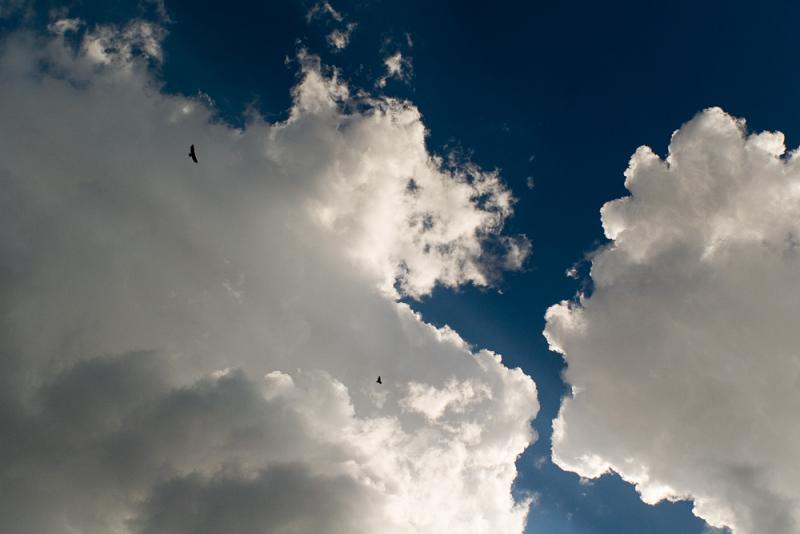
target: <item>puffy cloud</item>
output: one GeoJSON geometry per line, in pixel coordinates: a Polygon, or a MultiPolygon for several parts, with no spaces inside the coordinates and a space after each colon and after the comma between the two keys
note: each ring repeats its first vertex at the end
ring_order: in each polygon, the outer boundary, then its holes
{"type": "Polygon", "coordinates": [[[460,382],[451,378],[442,389],[415,382],[408,383],[408,395],[400,403],[408,410],[418,412],[433,420],[439,419],[446,411],[451,410],[457,412],[462,412],[470,405],[491,398],[491,390],[484,384],[470,381],[460,382]]]}
{"type": "Polygon", "coordinates": [[[625,175],[630,196],[604,204],[600,214],[609,243],[591,257],[593,291],[574,302],[564,302],[548,309],[545,333],[551,348],[563,354],[568,364],[564,379],[572,386],[573,397],[565,399],[554,425],[553,458],[558,465],[586,477],[597,477],[611,468],[636,485],[644,501],[652,503],[662,499],[692,498],[695,513],[717,527],[728,526],[738,534],[797,532],[800,528],[800,425],[796,419],[800,402],[800,333],[795,322],[800,284],[800,160],[797,152],[785,153],[783,135],[777,132],[747,133],[743,122],[715,108],[704,111],[673,134],[666,161],[644,146],[635,151],[625,175]]]}
{"type": "Polygon", "coordinates": [[[144,517],[138,522],[142,532],[160,534],[191,532],[212,534],[226,531],[247,534],[263,533],[266,524],[275,532],[329,532],[338,533],[383,531],[383,526],[374,508],[380,504],[366,488],[349,476],[321,477],[310,475],[301,465],[291,464],[270,467],[251,477],[222,473],[210,478],[194,474],[171,480],[158,486],[144,508],[144,517]],[[353,527],[352,516],[359,516],[359,524],[353,527]]]}
{"type": "Polygon", "coordinates": [[[527,240],[500,235],[514,202],[497,175],[466,165],[451,171],[425,149],[425,130],[418,111],[409,103],[383,99],[355,101],[334,74],[326,77],[313,57],[301,56],[303,72],[287,122],[272,124],[254,116],[242,130],[217,122],[207,100],[162,94],[146,63],[160,57],[160,28],[137,20],[121,28],[100,26],[85,34],[77,51],[58,32],[45,37],[17,31],[0,46],[0,249],[0,461],[0,531],[12,533],[109,532],[113,533],[252,532],[522,532],[528,506],[511,498],[515,459],[535,437],[529,425],[538,410],[533,381],[489,351],[473,352],[453,330],[428,325],[397,297],[426,295],[435,285],[490,284],[501,268],[518,266],[527,252],[527,240]],[[190,142],[197,147],[197,166],[186,157],[190,142]]]}

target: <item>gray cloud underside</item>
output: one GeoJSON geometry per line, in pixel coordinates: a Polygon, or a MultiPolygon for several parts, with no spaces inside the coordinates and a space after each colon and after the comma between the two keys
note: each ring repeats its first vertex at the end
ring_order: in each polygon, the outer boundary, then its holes
{"type": "MultiPolygon", "coordinates": [[[[302,55],[303,75],[288,122],[270,125],[254,115],[241,131],[215,121],[203,100],[163,94],[139,53],[159,62],[161,30],[140,20],[121,28],[101,27],[86,32],[77,51],[60,37],[14,33],[0,45],[0,406],[0,531],[13,533],[341,532],[522,532],[528,506],[511,498],[515,459],[535,437],[529,425],[538,410],[533,381],[486,350],[473,353],[453,330],[432,328],[396,299],[399,295],[423,296],[436,285],[491,284],[500,268],[518,268],[528,251],[527,240],[500,234],[514,202],[497,175],[469,167],[447,172],[424,148],[425,129],[411,104],[384,99],[354,104],[344,83],[323,74],[313,57],[302,55]],[[186,156],[190,142],[197,146],[198,166],[186,156]]],[[[57,33],[82,30],[73,23],[52,26],[57,33]]]]}

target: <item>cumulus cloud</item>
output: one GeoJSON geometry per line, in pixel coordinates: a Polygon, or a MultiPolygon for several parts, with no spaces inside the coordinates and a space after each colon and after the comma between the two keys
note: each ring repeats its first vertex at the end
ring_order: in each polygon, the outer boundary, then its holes
{"type": "Polygon", "coordinates": [[[728,526],[737,534],[797,532],[800,528],[800,426],[796,420],[800,401],[800,333],[795,320],[800,299],[800,162],[797,151],[786,153],[781,132],[747,133],[744,122],[716,108],[705,110],[673,134],[667,159],[662,159],[645,146],[636,151],[625,174],[630,196],[604,204],[600,216],[610,244],[597,251],[591,261],[592,294],[549,308],[545,333],[552,349],[563,354],[568,364],[565,377],[574,395],[564,401],[554,426],[553,459],[558,465],[590,479],[612,469],[637,486],[644,502],[691,497],[695,513],[716,527],[728,526]]]}
{"type": "Polygon", "coordinates": [[[518,266],[527,252],[527,240],[500,235],[514,201],[498,176],[467,165],[449,171],[425,149],[425,129],[413,104],[384,99],[354,101],[346,85],[305,55],[289,120],[274,125],[254,116],[242,130],[218,122],[207,100],[163,94],[147,63],[160,60],[163,30],[140,20],[121,27],[99,26],[87,32],[76,22],[60,26],[84,34],[76,51],[58,31],[45,37],[20,31],[5,38],[0,51],[0,257],[0,405],[0,531],[11,533],[109,532],[113,533],[282,532],[522,532],[528,505],[511,498],[515,459],[535,437],[529,425],[538,410],[533,382],[518,369],[505,368],[499,356],[486,350],[474,352],[452,329],[431,327],[398,298],[425,296],[435,285],[490,284],[500,268],[518,266]],[[200,164],[194,165],[186,155],[189,143],[196,145],[200,164]]]}
{"type": "Polygon", "coordinates": [[[471,405],[491,398],[491,390],[485,384],[472,381],[466,381],[460,382],[452,378],[441,388],[411,381],[408,385],[408,394],[400,403],[407,410],[421,413],[431,420],[438,420],[446,411],[463,412],[471,405]]]}

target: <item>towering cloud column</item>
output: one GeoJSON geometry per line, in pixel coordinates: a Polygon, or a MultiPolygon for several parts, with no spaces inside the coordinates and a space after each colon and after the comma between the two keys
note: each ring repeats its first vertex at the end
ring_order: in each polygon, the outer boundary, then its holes
{"type": "Polygon", "coordinates": [[[369,533],[522,532],[528,505],[511,497],[516,458],[535,437],[529,424],[538,410],[534,382],[489,351],[473,351],[453,330],[433,328],[398,299],[427,295],[435,285],[491,284],[501,268],[517,268],[529,249],[525,238],[501,235],[503,222],[512,212],[513,199],[497,175],[469,167],[448,171],[425,149],[425,129],[413,104],[386,99],[352,98],[347,86],[305,54],[289,120],[274,125],[254,116],[243,130],[222,124],[203,100],[165,94],[147,66],[162,61],[160,28],[143,21],[91,29],[74,19],[51,25],[52,36],[13,32],[0,45],[0,459],[0,531],[10,534],[288,532],[369,533]],[[62,35],[81,31],[76,49],[62,35]],[[197,166],[186,156],[190,143],[197,147],[197,166]]]}
{"type": "Polygon", "coordinates": [[[652,504],[662,499],[693,498],[695,513],[716,527],[729,526],[736,534],[796,533],[800,528],[800,330],[797,319],[800,300],[800,161],[796,152],[786,153],[782,133],[747,133],[744,122],[714,108],[704,111],[674,133],[665,161],[644,146],[636,151],[625,174],[630,196],[607,203],[600,212],[608,243],[591,257],[593,293],[549,308],[545,333],[552,349],[563,354],[569,366],[564,375],[574,394],[564,402],[554,426],[553,459],[560,467],[594,478],[611,469],[636,485],[644,501],[652,504]]]}

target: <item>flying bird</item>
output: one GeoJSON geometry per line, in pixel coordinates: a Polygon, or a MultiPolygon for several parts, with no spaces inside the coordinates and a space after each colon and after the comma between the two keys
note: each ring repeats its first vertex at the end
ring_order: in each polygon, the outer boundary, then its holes
{"type": "Polygon", "coordinates": [[[382,381],[380,375],[377,378],[376,383],[381,384],[382,384],[382,381]]]}
{"type": "Polygon", "coordinates": [[[196,158],[195,148],[193,144],[190,147],[189,157],[196,163],[198,163],[197,156],[196,158]]]}

